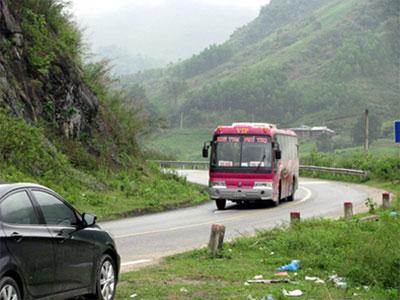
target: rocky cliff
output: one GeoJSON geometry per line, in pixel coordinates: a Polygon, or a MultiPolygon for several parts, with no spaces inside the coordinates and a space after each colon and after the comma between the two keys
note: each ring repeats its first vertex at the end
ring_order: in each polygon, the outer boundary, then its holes
{"type": "MultiPolygon", "coordinates": [[[[10,111],[16,116],[24,118],[27,122],[34,123],[41,120],[51,123],[60,134],[69,138],[79,137],[83,133],[90,133],[98,111],[98,99],[83,81],[83,74],[79,67],[62,51],[55,51],[45,73],[39,71],[30,62],[29,58],[30,44],[22,22],[24,21],[20,11],[5,0],[0,0],[0,107],[10,111]]],[[[56,30],[45,24],[45,29],[50,32],[56,30]]],[[[42,51],[43,57],[48,54],[42,51]]]]}

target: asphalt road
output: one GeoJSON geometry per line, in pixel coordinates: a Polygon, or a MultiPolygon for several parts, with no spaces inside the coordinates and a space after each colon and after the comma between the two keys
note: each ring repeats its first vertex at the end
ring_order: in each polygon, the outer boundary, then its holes
{"type": "MultiPolygon", "coordinates": [[[[256,230],[274,227],[289,223],[289,212],[297,211],[301,213],[301,218],[324,217],[338,217],[343,215],[343,202],[352,200],[355,212],[366,211],[364,203],[367,197],[378,199],[381,191],[365,186],[314,179],[301,179],[300,186],[293,202],[284,203],[275,208],[268,205],[242,207],[230,202],[225,211],[217,211],[214,202],[208,202],[199,206],[115,221],[100,224],[102,227],[111,233],[117,242],[118,250],[122,258],[122,271],[133,270],[156,262],[163,257],[207,245],[211,224],[218,223],[226,226],[226,238],[231,239],[243,235],[254,234],[256,230]]],[[[190,181],[206,185],[208,181],[208,171],[189,170],[180,172],[190,181]]]]}

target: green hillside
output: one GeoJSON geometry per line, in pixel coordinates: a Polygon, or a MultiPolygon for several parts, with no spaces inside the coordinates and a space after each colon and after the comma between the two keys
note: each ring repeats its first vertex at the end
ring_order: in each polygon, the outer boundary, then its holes
{"type": "Polygon", "coordinates": [[[237,30],[225,44],[211,46],[192,58],[163,69],[144,72],[125,78],[125,82],[141,83],[145,88],[149,101],[168,122],[171,127],[177,127],[183,112],[185,127],[212,127],[218,124],[236,121],[266,121],[278,123],[282,126],[311,125],[327,125],[339,132],[349,132],[365,108],[369,108],[372,115],[376,116],[380,123],[398,117],[400,113],[399,101],[400,87],[399,67],[400,55],[399,2],[395,0],[326,0],[322,1],[288,0],[272,0],[270,4],[262,8],[259,17],[246,26],[237,30]]]}
{"type": "Polygon", "coordinates": [[[148,118],[136,96],[113,92],[109,83],[113,82],[108,74],[106,65],[100,63],[84,64],[82,57],[84,53],[80,32],[68,13],[66,1],[52,0],[30,0],[12,1],[0,0],[0,182],[32,182],[46,185],[62,195],[80,210],[96,213],[100,220],[115,218],[199,203],[206,198],[203,190],[186,182],[186,180],[172,174],[164,174],[156,167],[146,163],[147,155],[143,152],[140,139],[149,129],[148,118]]]}

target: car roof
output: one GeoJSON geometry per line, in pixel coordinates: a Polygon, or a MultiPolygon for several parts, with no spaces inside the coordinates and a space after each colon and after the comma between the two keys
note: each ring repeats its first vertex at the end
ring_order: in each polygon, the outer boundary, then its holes
{"type": "Polygon", "coordinates": [[[39,188],[49,190],[49,189],[43,186],[37,184],[31,183],[8,183],[6,184],[0,184],[0,199],[5,195],[10,192],[14,190],[25,188],[39,188]]]}

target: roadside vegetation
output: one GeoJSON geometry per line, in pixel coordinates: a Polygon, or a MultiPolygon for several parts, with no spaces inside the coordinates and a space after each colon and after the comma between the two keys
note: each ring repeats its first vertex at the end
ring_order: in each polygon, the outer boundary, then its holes
{"type": "MultiPolygon", "coordinates": [[[[338,150],[333,152],[325,153],[314,151],[310,153],[303,155],[301,159],[301,163],[306,165],[325,166],[340,168],[355,169],[363,170],[368,172],[368,177],[364,178],[351,177],[347,176],[343,179],[355,181],[368,181],[372,180],[385,182],[398,183],[400,182],[400,153],[396,153],[396,148],[392,141],[392,145],[386,148],[378,149],[367,154],[363,150],[356,148],[338,150]]],[[[331,179],[341,179],[340,176],[332,174],[323,174],[316,172],[303,172],[303,175],[310,176],[316,176],[331,179]]]]}
{"type": "Polygon", "coordinates": [[[80,210],[95,213],[102,220],[164,210],[181,206],[198,204],[208,198],[202,188],[188,183],[183,179],[173,174],[164,174],[160,172],[157,166],[146,164],[144,155],[134,156],[124,155],[122,165],[111,166],[106,160],[96,159],[90,156],[84,147],[75,141],[64,142],[63,146],[56,147],[57,143],[52,143],[44,136],[44,130],[30,126],[23,121],[0,113],[0,131],[2,135],[0,146],[0,179],[5,182],[35,182],[52,188],[63,196],[80,210]],[[65,154],[59,150],[70,147],[70,151],[65,154]]]}

